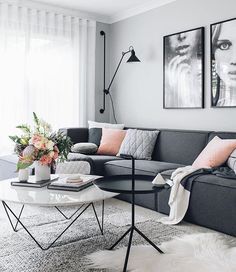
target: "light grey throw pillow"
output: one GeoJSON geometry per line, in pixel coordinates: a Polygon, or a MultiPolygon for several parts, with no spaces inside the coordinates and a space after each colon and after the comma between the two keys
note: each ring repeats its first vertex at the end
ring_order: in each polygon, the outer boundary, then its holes
{"type": "Polygon", "coordinates": [[[97,145],[93,143],[89,143],[85,142],[86,143],[78,143],[73,145],[71,149],[72,152],[75,153],[79,153],[87,155],[91,155],[96,153],[98,148],[98,146],[97,145]]]}
{"type": "Polygon", "coordinates": [[[135,158],[138,159],[142,159],[151,160],[151,158],[156,141],[159,131],[155,130],[155,131],[140,130],[134,129],[128,129],[125,137],[121,145],[118,155],[122,154],[131,155],[135,158]]]}
{"type": "Polygon", "coordinates": [[[231,168],[236,174],[236,148],[231,154],[227,161],[227,164],[229,168],[231,168]]]}

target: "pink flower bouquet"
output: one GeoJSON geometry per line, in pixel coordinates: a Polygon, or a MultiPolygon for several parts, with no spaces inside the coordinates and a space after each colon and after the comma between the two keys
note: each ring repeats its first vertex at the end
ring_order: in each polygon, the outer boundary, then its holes
{"type": "Polygon", "coordinates": [[[64,135],[60,132],[52,133],[50,125],[44,121],[39,119],[35,113],[33,113],[35,126],[35,128],[33,131],[28,125],[24,125],[16,126],[23,132],[23,136],[8,136],[16,143],[15,150],[19,158],[17,166],[17,170],[24,169],[28,167],[34,163],[34,161],[38,161],[41,164],[50,166],[56,162],[57,160],[62,161],[66,159],[72,145],[70,138],[64,135]]]}

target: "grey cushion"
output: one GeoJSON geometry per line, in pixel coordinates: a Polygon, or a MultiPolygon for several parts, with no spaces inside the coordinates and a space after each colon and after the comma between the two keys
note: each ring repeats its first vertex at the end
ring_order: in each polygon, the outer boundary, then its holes
{"type": "Polygon", "coordinates": [[[71,151],[75,153],[79,153],[87,155],[95,154],[97,152],[98,146],[96,144],[92,143],[77,143],[72,146],[71,151]]]}
{"type": "MultiPolygon", "coordinates": [[[[155,161],[140,160],[136,160],[135,163],[135,168],[136,174],[151,175],[155,176],[159,173],[165,170],[170,169],[175,169],[179,167],[184,166],[182,165],[176,164],[163,162],[155,161]]],[[[132,174],[131,173],[131,169],[132,165],[131,164],[131,160],[121,160],[117,161],[110,161],[106,163],[105,164],[105,175],[111,176],[112,175],[132,174]]]]}
{"type": "Polygon", "coordinates": [[[133,129],[128,129],[125,137],[121,145],[119,152],[119,154],[124,154],[131,155],[135,158],[138,159],[142,159],[151,160],[152,154],[156,141],[159,131],[149,131],[133,129]]]}
{"type": "Polygon", "coordinates": [[[102,135],[102,128],[90,128],[89,131],[88,142],[93,143],[97,145],[99,147],[102,135]]]}

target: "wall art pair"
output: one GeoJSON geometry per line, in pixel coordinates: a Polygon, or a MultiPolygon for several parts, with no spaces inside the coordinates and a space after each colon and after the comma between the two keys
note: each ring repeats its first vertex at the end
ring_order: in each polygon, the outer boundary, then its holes
{"type": "MultiPolygon", "coordinates": [[[[163,105],[165,109],[186,108],[204,108],[204,27],[201,27],[169,35],[163,37],[164,53],[164,86],[163,105]]],[[[216,23],[210,25],[211,51],[211,107],[236,107],[236,19],[232,19],[216,23]]]]}

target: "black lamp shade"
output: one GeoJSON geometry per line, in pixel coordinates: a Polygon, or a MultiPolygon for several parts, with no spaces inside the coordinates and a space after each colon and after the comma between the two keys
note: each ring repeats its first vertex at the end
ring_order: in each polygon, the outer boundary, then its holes
{"type": "Polygon", "coordinates": [[[129,59],[128,58],[127,62],[140,62],[140,61],[135,54],[135,52],[132,48],[131,53],[131,55],[129,59]]]}

